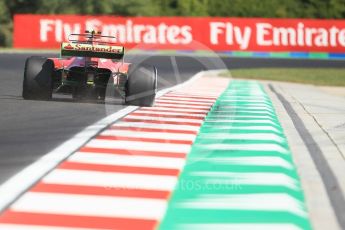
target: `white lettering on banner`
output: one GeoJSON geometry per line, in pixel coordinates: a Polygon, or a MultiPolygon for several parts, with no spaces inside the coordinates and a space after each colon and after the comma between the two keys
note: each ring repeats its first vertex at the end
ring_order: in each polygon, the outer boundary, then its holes
{"type": "MultiPolygon", "coordinates": [[[[153,44],[157,43],[157,32],[154,26],[149,25],[145,27],[140,25],[139,29],[140,28],[142,28],[145,30],[140,30],[140,32],[138,31],[139,36],[136,36],[139,38],[138,43],[140,43],[141,42],[141,38],[142,36],[142,41],[143,43],[148,44],[153,44]]],[[[164,34],[159,33],[158,41],[159,41],[158,43],[164,44],[165,42],[165,38],[164,34]]],[[[136,31],[138,30],[133,30],[136,31]]],[[[128,39],[129,41],[129,38],[128,39]]]]}
{"type": "Polygon", "coordinates": [[[134,43],[157,44],[187,44],[191,43],[193,39],[192,32],[192,28],[187,25],[182,26],[172,25],[167,26],[164,22],[156,26],[152,25],[134,24],[132,20],[127,20],[125,24],[103,24],[100,26],[102,31],[104,35],[112,36],[116,37],[118,42],[123,43],[134,43]]]}
{"type": "Polygon", "coordinates": [[[290,46],[288,45],[295,46],[297,42],[296,39],[296,30],[293,28],[288,28],[280,27],[274,29],[273,38],[273,44],[279,46],[280,44],[286,46],[290,46]]]}
{"type": "Polygon", "coordinates": [[[240,28],[238,27],[234,27],[235,37],[235,39],[238,43],[240,45],[240,49],[244,50],[248,48],[251,35],[251,28],[249,27],[245,27],[243,33],[243,35],[240,28]]]}
{"type": "Polygon", "coordinates": [[[162,23],[158,25],[158,40],[160,44],[165,44],[166,42],[166,38],[165,34],[167,29],[168,28],[166,24],[162,23]]]}
{"type": "Polygon", "coordinates": [[[48,40],[48,36],[47,34],[53,30],[52,25],[54,24],[54,20],[46,20],[42,19],[41,21],[40,19],[40,41],[43,42],[47,42],[48,40]]]}
{"type": "Polygon", "coordinates": [[[305,42],[304,44],[304,24],[302,23],[298,23],[298,27],[297,31],[298,35],[297,38],[297,42],[298,46],[304,46],[305,42]]]}
{"type": "Polygon", "coordinates": [[[193,41],[192,30],[193,29],[189,26],[182,26],[181,29],[181,34],[183,38],[182,40],[181,38],[181,43],[184,44],[184,45],[189,43],[193,41]]]}
{"type": "MultiPolygon", "coordinates": [[[[125,24],[103,24],[99,19],[91,19],[84,22],[86,30],[93,30],[102,31],[103,35],[114,36],[116,37],[116,41],[122,43],[134,43],[157,44],[187,44],[191,43],[193,39],[191,26],[186,25],[182,26],[172,25],[167,26],[164,22],[156,26],[152,25],[134,24],[132,20],[127,20],[125,24]]],[[[55,41],[60,42],[68,39],[68,35],[72,33],[80,33],[81,29],[81,25],[77,24],[65,23],[61,20],[50,20],[42,19],[40,22],[40,38],[41,42],[48,42],[49,36],[50,33],[54,34],[55,41]]]]}
{"type": "Polygon", "coordinates": [[[58,42],[62,42],[63,40],[67,40],[69,35],[72,33],[80,33],[81,29],[81,25],[79,23],[73,24],[65,23],[61,20],[57,20],[41,19],[40,22],[40,41],[43,42],[48,42],[48,36],[50,33],[54,34],[54,40],[58,42]]]}
{"type": "Polygon", "coordinates": [[[345,29],[341,29],[343,30],[340,30],[338,40],[340,44],[340,45],[345,47],[345,29]]]}
{"type": "Polygon", "coordinates": [[[55,37],[58,42],[61,42],[62,41],[63,29],[63,24],[62,20],[55,20],[55,37]]]}
{"type": "Polygon", "coordinates": [[[272,29],[272,25],[268,23],[257,23],[256,27],[257,29],[257,35],[256,40],[257,38],[257,44],[260,46],[270,46],[272,45],[272,41],[268,40],[266,40],[267,35],[269,35],[269,31],[272,29]]]}
{"type": "Polygon", "coordinates": [[[337,46],[336,35],[339,31],[339,29],[337,27],[333,26],[330,30],[330,45],[334,47],[337,46]]]}
{"type": "MultiPolygon", "coordinates": [[[[318,25],[310,26],[306,26],[303,21],[290,23],[286,26],[274,22],[266,21],[262,22],[258,21],[254,24],[236,24],[235,21],[222,22],[216,21],[209,21],[209,43],[207,42],[210,46],[232,46],[232,50],[254,50],[259,47],[267,48],[270,47],[303,47],[308,49],[315,47],[325,48],[329,47],[345,47],[345,27],[333,25],[327,28],[318,25]]],[[[137,23],[136,20],[129,18],[121,21],[121,23],[106,23],[100,19],[96,18],[85,19],[83,23],[68,23],[62,18],[51,19],[43,18],[39,20],[40,28],[39,38],[42,43],[57,42],[61,42],[66,41],[71,33],[81,33],[84,29],[101,31],[105,35],[117,37],[114,39],[110,39],[111,42],[117,42],[125,44],[151,44],[162,45],[166,44],[177,45],[189,45],[194,39],[198,40],[198,37],[194,38],[192,35],[199,36],[200,32],[205,31],[204,25],[198,25],[195,23],[191,25],[185,24],[180,25],[168,24],[164,21],[154,25],[147,21],[137,23]]]]}
{"type": "Polygon", "coordinates": [[[257,33],[257,44],[260,46],[287,46],[314,47],[329,47],[327,46],[335,47],[339,45],[345,47],[345,28],[341,30],[334,26],[328,30],[324,28],[307,27],[302,23],[298,23],[297,28],[289,27],[275,27],[268,23],[256,23],[257,33]]]}
{"type": "MultiPolygon", "coordinates": [[[[328,30],[324,28],[305,27],[304,23],[298,23],[296,27],[275,27],[269,23],[262,23],[258,22],[256,25],[256,44],[263,47],[272,46],[289,46],[296,47],[294,46],[305,47],[329,47],[327,46],[335,47],[339,45],[345,47],[345,28],[341,30],[337,27],[333,27],[328,30]]],[[[228,45],[239,45],[240,49],[244,50],[248,48],[252,33],[251,27],[245,26],[235,26],[231,23],[219,22],[210,22],[210,43],[213,45],[227,44],[228,45]]]]}
{"type": "Polygon", "coordinates": [[[215,22],[210,22],[210,42],[215,45],[220,44],[219,38],[221,35],[225,35],[224,39],[226,44],[229,45],[239,45],[240,49],[244,50],[248,48],[251,36],[252,31],[250,27],[247,26],[243,28],[243,31],[240,26],[235,26],[231,23],[215,22]]]}
{"type": "MultiPolygon", "coordinates": [[[[224,32],[225,31],[223,31],[225,27],[225,23],[219,22],[211,22],[210,25],[210,40],[211,44],[215,45],[219,44],[218,35],[224,32]]],[[[232,39],[232,34],[227,34],[227,38],[232,39]]],[[[227,40],[227,44],[232,44],[232,40],[227,40]]]]}
{"type": "Polygon", "coordinates": [[[316,35],[317,31],[315,28],[305,28],[305,45],[310,47],[313,46],[313,42],[312,39],[315,33],[316,35]]]}
{"type": "Polygon", "coordinates": [[[90,31],[94,30],[98,31],[102,30],[100,29],[102,25],[102,22],[100,20],[96,19],[90,19],[85,22],[85,26],[86,30],[90,31]]]}
{"type": "Polygon", "coordinates": [[[318,30],[318,34],[315,38],[315,45],[319,47],[327,47],[328,43],[328,33],[326,29],[322,28],[321,28],[319,29],[318,30]]]}

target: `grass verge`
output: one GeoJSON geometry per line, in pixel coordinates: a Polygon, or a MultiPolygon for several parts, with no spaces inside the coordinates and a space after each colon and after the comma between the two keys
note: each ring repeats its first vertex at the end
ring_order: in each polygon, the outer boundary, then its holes
{"type": "Polygon", "coordinates": [[[220,75],[227,77],[250,79],[265,80],[281,81],[299,83],[318,85],[331,86],[345,86],[345,69],[339,68],[255,68],[251,69],[238,69],[225,72],[220,75]]]}

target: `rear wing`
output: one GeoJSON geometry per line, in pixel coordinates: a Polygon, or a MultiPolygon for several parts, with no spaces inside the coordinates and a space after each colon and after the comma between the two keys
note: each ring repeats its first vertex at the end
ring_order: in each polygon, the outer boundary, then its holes
{"type": "Polygon", "coordinates": [[[87,57],[103,58],[108,59],[122,59],[124,55],[124,47],[122,46],[109,45],[101,44],[91,44],[67,42],[63,42],[62,44],[61,42],[61,56],[66,56],[87,57]]]}

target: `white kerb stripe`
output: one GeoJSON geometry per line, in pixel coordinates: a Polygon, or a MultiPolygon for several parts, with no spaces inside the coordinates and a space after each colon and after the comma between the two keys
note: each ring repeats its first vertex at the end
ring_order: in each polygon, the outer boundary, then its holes
{"type": "Polygon", "coordinates": [[[129,137],[140,138],[151,138],[165,140],[187,140],[192,141],[195,139],[196,135],[192,134],[187,134],[171,133],[170,134],[168,130],[165,132],[155,132],[135,131],[131,131],[121,130],[112,129],[108,130],[105,130],[105,131],[101,133],[101,135],[114,136],[129,137]]]}
{"type": "Polygon", "coordinates": [[[199,137],[206,139],[214,139],[233,140],[250,140],[269,141],[276,141],[281,143],[285,142],[285,139],[275,134],[263,133],[253,133],[239,134],[219,133],[208,133],[206,134],[200,134],[199,137]]]}
{"type": "Polygon", "coordinates": [[[270,156],[258,156],[256,157],[224,157],[208,158],[202,157],[198,160],[207,162],[211,162],[215,164],[220,164],[239,165],[243,165],[262,166],[281,167],[289,169],[293,169],[293,165],[291,163],[280,157],[270,156]]]}
{"type": "Polygon", "coordinates": [[[182,101],[167,99],[159,99],[155,101],[157,102],[155,103],[168,103],[179,104],[186,105],[188,106],[192,104],[193,105],[197,105],[212,106],[213,102],[196,102],[182,101]]]}
{"type": "Polygon", "coordinates": [[[216,114],[212,115],[212,118],[220,118],[218,119],[227,118],[250,118],[254,120],[257,119],[266,119],[271,120],[275,119],[271,116],[267,115],[250,115],[252,116],[246,115],[240,115],[236,114],[235,110],[233,114],[229,113],[227,114],[216,114]]]}
{"type": "Polygon", "coordinates": [[[261,223],[245,224],[240,223],[236,224],[230,223],[211,223],[213,224],[206,223],[203,223],[199,224],[178,224],[175,229],[202,230],[253,230],[303,230],[297,226],[293,224],[285,223],[276,224],[268,223],[261,223]]]}
{"type": "Polygon", "coordinates": [[[112,188],[135,189],[143,189],[165,191],[169,191],[173,190],[175,185],[176,185],[177,179],[175,176],[170,176],[150,175],[146,174],[124,173],[118,173],[102,172],[82,170],[74,170],[56,169],[49,174],[43,178],[43,182],[57,184],[74,185],[93,186],[97,186],[111,189],[112,188]]]}
{"type": "Polygon", "coordinates": [[[113,125],[114,128],[119,127],[129,127],[142,128],[161,129],[168,130],[166,131],[172,130],[191,131],[197,131],[201,128],[199,126],[183,125],[165,124],[148,123],[140,122],[125,122],[121,121],[116,123],[113,125]]]}
{"type": "Polygon", "coordinates": [[[109,154],[95,153],[89,153],[77,152],[70,157],[67,161],[73,162],[93,164],[111,165],[118,166],[146,167],[152,168],[173,169],[182,169],[185,163],[185,159],[181,158],[158,157],[146,156],[122,155],[109,154]]]}
{"type": "Polygon", "coordinates": [[[133,119],[137,119],[151,121],[160,121],[164,122],[165,121],[170,122],[168,121],[178,122],[182,122],[180,123],[186,122],[198,124],[200,124],[202,123],[202,119],[194,119],[176,118],[171,118],[161,117],[143,116],[136,116],[128,115],[124,118],[133,119]]]}
{"type": "Polygon", "coordinates": [[[196,209],[217,209],[240,210],[270,211],[280,211],[292,213],[296,214],[305,218],[307,215],[306,211],[302,209],[303,205],[300,201],[287,194],[275,194],[265,193],[263,194],[253,194],[211,195],[202,195],[194,199],[187,200],[179,202],[176,206],[178,207],[196,209]]]}
{"type": "Polygon", "coordinates": [[[90,229],[91,228],[82,228],[64,227],[46,226],[33,225],[17,224],[0,224],[0,230],[95,230],[94,228],[90,229]]]}
{"type": "Polygon", "coordinates": [[[195,146],[206,148],[204,149],[223,150],[237,150],[242,151],[240,150],[247,151],[273,151],[278,152],[283,154],[287,154],[290,152],[284,148],[277,144],[198,144],[195,146]]]}
{"type": "Polygon", "coordinates": [[[250,110],[254,111],[252,110],[263,111],[272,111],[272,112],[274,111],[272,107],[270,106],[264,106],[248,105],[225,105],[227,106],[222,106],[223,111],[226,111],[226,109],[236,109],[240,110],[241,109],[250,110]]]}
{"type": "Polygon", "coordinates": [[[287,187],[296,190],[300,190],[298,182],[293,178],[285,174],[281,173],[262,172],[256,173],[242,173],[214,172],[207,171],[203,172],[196,172],[191,174],[193,175],[205,178],[205,183],[213,184],[217,184],[230,185],[235,187],[239,186],[240,189],[241,184],[246,185],[281,186],[287,187]]]}
{"type": "Polygon", "coordinates": [[[138,110],[135,112],[131,113],[132,115],[135,114],[146,114],[163,115],[167,115],[184,116],[190,116],[198,118],[202,118],[206,117],[206,114],[192,114],[188,112],[178,112],[169,110],[165,111],[158,111],[152,110],[154,111],[144,110],[138,110]]]}
{"type": "Polygon", "coordinates": [[[181,108],[188,107],[194,109],[200,109],[209,110],[211,108],[211,104],[210,106],[203,106],[197,105],[199,106],[194,105],[190,105],[176,104],[167,103],[163,102],[158,102],[160,103],[155,103],[155,107],[162,107],[167,106],[179,108],[183,107],[181,108]]]}
{"type": "Polygon", "coordinates": [[[209,122],[218,123],[226,122],[237,123],[249,123],[266,124],[270,124],[278,126],[277,125],[277,123],[273,122],[270,120],[245,120],[229,119],[208,119],[205,121],[209,122]]]}
{"type": "Polygon", "coordinates": [[[151,199],[115,197],[84,195],[61,194],[47,193],[27,192],[10,208],[14,211],[25,212],[72,215],[91,216],[104,217],[114,217],[135,218],[156,220],[161,218],[165,211],[167,202],[165,200],[151,199]]]}
{"type": "Polygon", "coordinates": [[[212,127],[212,129],[221,130],[240,130],[263,131],[270,131],[278,133],[281,133],[281,131],[276,128],[272,126],[267,126],[261,125],[263,126],[246,126],[240,127],[236,126],[226,127],[227,126],[212,127]]]}
{"type": "Polygon", "coordinates": [[[186,154],[190,151],[191,145],[186,144],[182,144],[160,143],[152,142],[130,141],[108,140],[96,139],[92,139],[85,147],[104,148],[116,149],[137,150],[149,151],[158,152],[163,152],[182,153],[186,154]]]}
{"type": "Polygon", "coordinates": [[[260,99],[262,100],[248,99],[226,99],[226,98],[225,96],[222,100],[222,102],[243,102],[258,103],[263,103],[272,105],[271,104],[268,100],[264,100],[260,99]]]}
{"type": "Polygon", "coordinates": [[[175,91],[171,93],[166,94],[168,95],[166,96],[170,96],[187,97],[192,97],[201,98],[199,97],[212,99],[214,98],[217,98],[219,94],[214,94],[198,93],[192,93],[177,91],[175,91]]]}
{"type": "Polygon", "coordinates": [[[246,96],[234,95],[226,96],[226,94],[224,94],[224,98],[231,99],[249,99],[253,98],[259,100],[259,99],[262,100],[267,100],[268,98],[268,97],[264,95],[252,97],[250,96],[246,96]]]}
{"type": "Polygon", "coordinates": [[[217,100],[215,99],[202,99],[194,98],[180,97],[176,97],[164,96],[158,99],[162,100],[166,100],[181,101],[185,101],[206,102],[214,103],[217,100]]]}
{"type": "Polygon", "coordinates": [[[217,111],[213,111],[213,113],[217,115],[220,114],[230,114],[241,113],[256,114],[271,115],[275,116],[273,111],[269,111],[255,110],[249,110],[244,108],[238,109],[239,108],[235,108],[231,109],[227,111],[221,111],[223,110],[217,111]]]}
{"type": "Polygon", "coordinates": [[[167,111],[182,112],[186,113],[191,112],[203,113],[204,114],[205,112],[206,114],[209,109],[199,109],[187,108],[189,109],[181,108],[175,108],[172,110],[171,108],[163,107],[144,107],[137,110],[138,112],[145,111],[155,111],[153,110],[160,111],[167,111]]]}

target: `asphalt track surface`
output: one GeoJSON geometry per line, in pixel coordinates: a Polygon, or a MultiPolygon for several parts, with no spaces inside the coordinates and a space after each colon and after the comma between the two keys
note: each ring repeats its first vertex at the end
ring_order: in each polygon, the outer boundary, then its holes
{"type": "MultiPolygon", "coordinates": [[[[59,145],[86,127],[108,115],[107,105],[100,103],[84,102],[78,103],[69,98],[60,98],[49,101],[35,101],[23,100],[21,96],[23,72],[25,59],[33,54],[25,53],[0,53],[0,78],[1,82],[0,87],[0,184],[8,179],[19,171],[59,145]]],[[[344,68],[344,61],[313,60],[297,59],[222,58],[208,57],[193,57],[192,54],[189,56],[160,56],[140,55],[126,57],[127,61],[135,63],[142,62],[156,66],[158,70],[158,86],[160,89],[172,86],[188,79],[199,71],[203,70],[225,68],[233,69],[238,68],[273,67],[335,67],[344,68]]],[[[125,106],[120,105],[112,105],[114,110],[119,110],[125,106]]],[[[49,54],[50,57],[55,55],[49,54]]]]}

